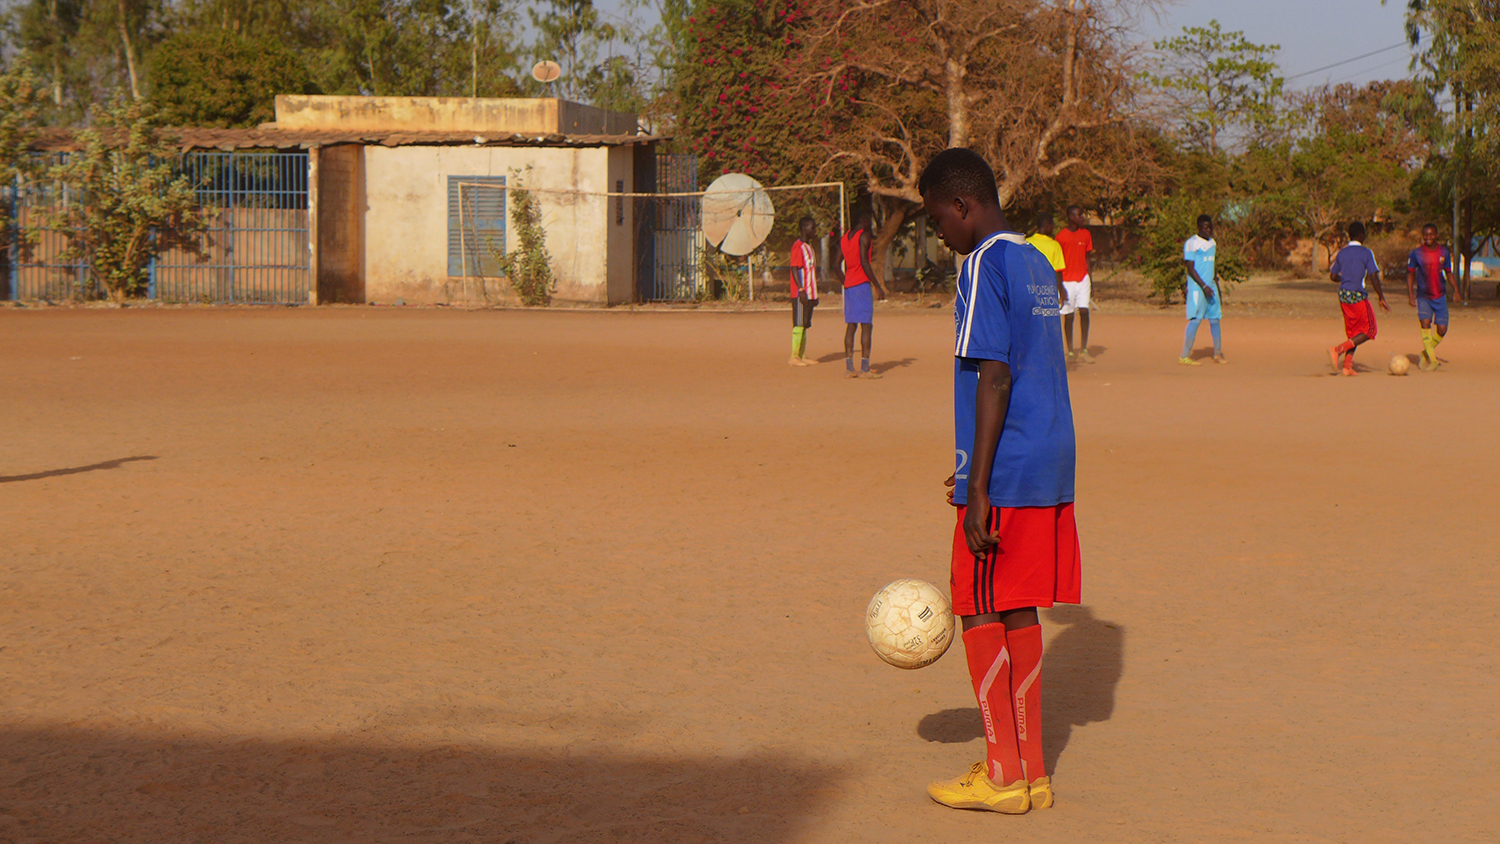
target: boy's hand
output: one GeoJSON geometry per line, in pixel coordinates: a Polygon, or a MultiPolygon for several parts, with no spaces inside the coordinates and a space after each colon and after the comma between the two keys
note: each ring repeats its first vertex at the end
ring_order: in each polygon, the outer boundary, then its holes
{"type": "Polygon", "coordinates": [[[990,502],[986,494],[976,494],[971,490],[963,524],[966,542],[971,552],[977,556],[986,552],[990,548],[999,544],[998,528],[991,534],[985,524],[991,511],[990,502]]]}
{"type": "Polygon", "coordinates": [[[956,474],[952,474],[943,482],[947,489],[946,493],[947,503],[951,506],[957,506],[954,502],[955,487],[956,481],[956,474]]]}
{"type": "Polygon", "coordinates": [[[1414,295],[1409,295],[1409,307],[1416,308],[1416,300],[1414,295]]]}
{"type": "Polygon", "coordinates": [[[1383,296],[1379,296],[1378,301],[1379,305],[1384,312],[1390,313],[1390,309],[1391,310],[1383,296]]]}
{"type": "Polygon", "coordinates": [[[1212,289],[1205,285],[1202,285],[1202,292],[1205,297],[1206,301],[1210,302],[1210,303],[1214,301],[1214,295],[1212,289]]]}

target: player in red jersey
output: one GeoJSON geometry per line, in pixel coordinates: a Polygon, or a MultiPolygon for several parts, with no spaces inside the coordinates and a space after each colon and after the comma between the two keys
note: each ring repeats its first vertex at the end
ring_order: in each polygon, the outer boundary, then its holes
{"type": "Polygon", "coordinates": [[[1074,358],[1073,335],[1073,314],[1078,312],[1081,334],[1077,359],[1090,363],[1094,360],[1088,350],[1090,319],[1091,270],[1088,257],[1094,249],[1091,233],[1086,226],[1086,218],[1081,207],[1074,205],[1066,209],[1067,225],[1055,235],[1055,239],[1062,248],[1064,256],[1063,281],[1066,297],[1061,306],[1068,359],[1074,358]]]}
{"type": "Polygon", "coordinates": [[[804,216],[799,222],[800,239],[794,242],[790,254],[791,276],[790,293],[792,298],[793,316],[793,335],[792,354],[788,364],[795,366],[811,366],[817,363],[806,358],[806,332],[811,326],[813,311],[818,299],[817,284],[817,264],[814,251],[811,246],[815,236],[815,220],[809,216],[804,216]]]}
{"type": "Polygon", "coordinates": [[[840,238],[840,246],[845,268],[843,286],[846,327],[844,346],[846,357],[846,377],[853,378],[880,379],[881,375],[870,370],[873,311],[872,287],[878,290],[879,299],[886,299],[886,293],[876,276],[870,262],[872,217],[868,210],[862,208],[855,213],[853,229],[840,238]],[[854,336],[857,327],[860,331],[861,344],[861,366],[858,372],[854,369],[853,360],[854,336]]]}
{"type": "Polygon", "coordinates": [[[966,255],[956,285],[954,382],[955,470],[947,481],[950,502],[958,508],[951,566],[952,607],[962,620],[962,634],[971,680],[984,722],[987,757],[957,779],[929,785],[929,796],[947,806],[1015,814],[1053,805],[1053,791],[1042,753],[1039,678],[1044,644],[1036,608],[1080,601],[1079,547],[1073,512],[1076,447],[1058,310],[1057,278],[1047,259],[1010,228],[998,201],[993,172],[981,157],[968,149],[947,149],[932,159],[918,181],[926,211],[937,223],[939,236],[951,250],[966,255]]]}

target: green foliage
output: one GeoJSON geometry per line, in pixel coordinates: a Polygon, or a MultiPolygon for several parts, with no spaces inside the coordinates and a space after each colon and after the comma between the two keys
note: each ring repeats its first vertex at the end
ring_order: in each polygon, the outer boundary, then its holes
{"type": "Polygon", "coordinates": [[[1183,256],[1183,242],[1196,233],[1196,217],[1206,212],[1215,217],[1216,232],[1215,281],[1221,293],[1228,293],[1234,285],[1248,279],[1248,269],[1238,247],[1243,235],[1233,227],[1225,224],[1223,210],[1188,196],[1178,195],[1161,199],[1152,205],[1152,220],[1142,228],[1142,239],[1134,257],[1135,264],[1151,283],[1151,297],[1159,299],[1164,307],[1171,304],[1186,282],[1186,269],[1183,256]]]}
{"type": "MultiPolygon", "coordinates": [[[[37,157],[31,154],[29,148],[36,135],[44,95],[34,74],[21,62],[14,62],[0,71],[0,191],[13,190],[35,180],[39,167],[37,157]]],[[[33,243],[33,233],[19,228],[11,213],[11,202],[0,192],[0,255],[13,262],[20,256],[8,254],[13,245],[19,245],[23,252],[33,243]]]]}
{"type": "Polygon", "coordinates": [[[251,127],[274,119],[274,99],[277,94],[314,93],[306,63],[280,39],[267,36],[247,37],[226,29],[189,31],[170,36],[156,48],[153,61],[154,90],[152,99],[164,124],[187,126],[251,127]]]}
{"type": "Polygon", "coordinates": [[[201,250],[200,237],[205,228],[199,214],[193,186],[174,166],[178,156],[175,146],[159,135],[153,107],[145,103],[130,101],[118,93],[109,104],[92,108],[93,124],[76,135],[81,148],[51,170],[50,177],[80,199],[66,203],[53,212],[46,224],[67,234],[66,257],[87,264],[93,276],[117,301],[141,292],[147,283],[147,268],[152,257],[177,247],[197,254],[201,250]]]}
{"type": "Polygon", "coordinates": [[[1155,42],[1154,47],[1165,55],[1163,72],[1145,74],[1145,79],[1173,99],[1182,118],[1184,139],[1191,148],[1214,155],[1224,150],[1225,132],[1238,129],[1254,137],[1263,136],[1280,128],[1284,82],[1272,57],[1280,45],[1259,45],[1249,42],[1240,31],[1223,32],[1215,19],[1206,27],[1185,27],[1181,36],[1155,42]]]}
{"type": "Polygon", "coordinates": [[[509,190],[511,206],[511,220],[515,230],[518,247],[507,255],[503,251],[503,246],[490,242],[486,245],[496,258],[522,303],[528,306],[548,306],[557,285],[551,267],[551,258],[545,246],[545,230],[542,225],[540,210],[530,192],[519,188],[509,190]]]}

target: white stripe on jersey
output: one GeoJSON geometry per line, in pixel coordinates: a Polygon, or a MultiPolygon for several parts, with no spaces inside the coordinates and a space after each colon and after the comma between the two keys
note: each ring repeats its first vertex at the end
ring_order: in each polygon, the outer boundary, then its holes
{"type": "MultiPolygon", "coordinates": [[[[1001,232],[993,235],[985,241],[972,253],[963,262],[963,271],[969,273],[969,294],[966,298],[966,309],[964,323],[958,333],[955,349],[955,357],[966,357],[972,330],[975,298],[977,294],[977,274],[976,269],[985,252],[997,241],[1002,239],[1011,243],[1025,244],[1025,238],[1019,234],[1008,232],[1001,232]]],[[[963,291],[963,280],[961,276],[958,287],[961,296],[963,291]]]]}

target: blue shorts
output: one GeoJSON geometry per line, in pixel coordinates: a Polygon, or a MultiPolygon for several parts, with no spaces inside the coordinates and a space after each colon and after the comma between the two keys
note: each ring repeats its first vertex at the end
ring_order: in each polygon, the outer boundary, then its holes
{"type": "Polygon", "coordinates": [[[849,324],[871,324],[873,316],[873,300],[872,285],[867,282],[846,288],[843,292],[843,309],[845,322],[849,324]]]}
{"type": "Polygon", "coordinates": [[[1449,315],[1446,297],[1429,298],[1425,297],[1417,297],[1417,306],[1419,321],[1430,321],[1437,325],[1447,326],[1449,322],[1449,315]]]}

